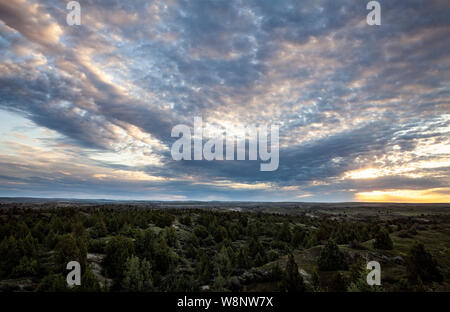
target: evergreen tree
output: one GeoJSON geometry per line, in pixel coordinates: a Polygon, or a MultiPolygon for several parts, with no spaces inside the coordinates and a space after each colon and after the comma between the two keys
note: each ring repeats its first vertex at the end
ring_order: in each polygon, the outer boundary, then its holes
{"type": "Polygon", "coordinates": [[[75,261],[79,262],[83,269],[86,262],[86,254],[83,255],[78,246],[76,240],[72,234],[65,234],[58,237],[58,242],[55,248],[55,260],[57,267],[58,272],[65,272],[67,264],[71,261],[75,261]]]}
{"type": "Polygon", "coordinates": [[[442,282],[443,278],[442,274],[438,268],[436,260],[432,256],[425,248],[423,244],[416,242],[410,249],[407,263],[407,267],[408,277],[411,282],[417,283],[420,281],[424,283],[438,282],[442,282]]]}
{"type": "Polygon", "coordinates": [[[175,273],[171,273],[165,277],[165,278],[162,282],[160,288],[159,286],[159,291],[172,292],[194,292],[198,286],[196,282],[191,275],[180,275],[175,273]]]}
{"type": "Polygon", "coordinates": [[[134,250],[133,241],[129,238],[122,236],[115,236],[108,242],[105,249],[106,253],[104,260],[104,265],[107,275],[117,281],[121,281],[123,277],[123,273],[125,268],[125,264],[128,258],[129,258],[134,254],[134,250]]]}
{"type": "Polygon", "coordinates": [[[90,266],[87,266],[82,276],[81,277],[81,284],[77,289],[82,292],[99,292],[101,291],[101,287],[98,280],[94,274],[89,267],[90,266]]]}
{"type": "Polygon", "coordinates": [[[104,218],[99,218],[90,233],[92,238],[98,238],[106,236],[108,232],[106,225],[103,219],[104,218]]]}
{"type": "Polygon", "coordinates": [[[200,259],[199,263],[197,267],[197,275],[199,276],[199,280],[203,283],[209,283],[214,269],[212,261],[210,261],[210,259],[206,253],[202,252],[200,256],[200,259]]]}
{"type": "Polygon", "coordinates": [[[282,225],[278,235],[278,239],[285,242],[290,242],[291,240],[291,232],[289,227],[289,223],[287,221],[282,224],[284,225],[282,225]]]}
{"type": "Polygon", "coordinates": [[[26,256],[23,256],[20,260],[19,264],[14,268],[12,274],[14,277],[18,277],[34,275],[38,272],[39,268],[39,266],[37,260],[35,259],[30,258],[26,256]]]}
{"type": "Polygon", "coordinates": [[[145,259],[140,260],[137,256],[131,256],[125,264],[125,270],[124,277],[122,283],[122,288],[127,291],[136,292],[145,292],[153,290],[152,271],[150,262],[145,259]]]}
{"type": "Polygon", "coordinates": [[[155,251],[153,261],[154,270],[162,274],[166,274],[174,268],[175,264],[175,259],[172,253],[171,249],[166,242],[165,238],[163,238],[156,244],[155,251]]]}
{"type": "Polygon", "coordinates": [[[29,228],[26,223],[22,221],[17,224],[16,229],[14,235],[17,239],[24,239],[28,235],[31,233],[29,228]]]}
{"type": "Polygon", "coordinates": [[[86,235],[84,227],[82,221],[78,219],[77,222],[76,220],[72,226],[72,232],[75,236],[77,238],[85,237],[86,235]]]}
{"type": "Polygon", "coordinates": [[[374,248],[384,250],[392,250],[393,248],[393,243],[390,237],[388,232],[384,230],[381,230],[377,232],[374,243],[373,244],[374,248]]]}
{"type": "Polygon", "coordinates": [[[289,254],[288,259],[282,281],[282,287],[284,291],[291,292],[304,292],[306,288],[304,283],[303,278],[300,274],[297,264],[295,261],[293,254],[289,254]]]}
{"type": "Polygon", "coordinates": [[[299,226],[295,227],[294,232],[292,236],[292,246],[296,248],[303,246],[305,237],[305,231],[303,231],[299,226]]]}
{"type": "Polygon", "coordinates": [[[255,259],[256,259],[257,254],[260,254],[260,256],[263,260],[264,264],[266,259],[266,254],[265,249],[262,245],[258,237],[256,236],[252,236],[250,239],[248,246],[248,249],[250,260],[255,259]]]}
{"type": "Polygon", "coordinates": [[[228,238],[228,234],[226,228],[222,226],[218,226],[213,233],[213,236],[216,242],[219,243],[223,241],[223,240],[228,238]]]}
{"type": "Polygon", "coordinates": [[[185,216],[180,217],[180,223],[187,226],[191,226],[192,222],[190,215],[186,214],[185,216]]]}
{"type": "Polygon", "coordinates": [[[21,253],[18,247],[18,243],[14,236],[10,236],[4,238],[0,244],[0,277],[6,277],[10,275],[12,271],[19,263],[20,257],[21,257],[21,253]]]}
{"type": "Polygon", "coordinates": [[[216,271],[219,271],[225,278],[228,277],[231,272],[232,267],[232,263],[231,262],[226,248],[223,246],[220,251],[220,252],[215,255],[214,261],[217,267],[216,271]]]}
{"type": "Polygon", "coordinates": [[[166,227],[164,231],[164,236],[169,246],[175,248],[178,246],[178,242],[176,232],[174,228],[172,227],[166,227]]]}
{"type": "Polygon", "coordinates": [[[46,247],[52,250],[53,249],[54,249],[58,241],[58,235],[52,230],[50,230],[48,234],[44,240],[46,247]]]}
{"type": "Polygon", "coordinates": [[[157,239],[155,234],[152,229],[149,228],[142,233],[142,231],[140,231],[136,238],[135,244],[135,249],[136,253],[140,258],[153,259],[155,252],[157,239]]]}
{"type": "Polygon", "coordinates": [[[214,279],[214,287],[215,291],[225,291],[225,286],[226,282],[225,278],[224,278],[219,270],[217,273],[215,278],[214,279]]]}
{"type": "Polygon", "coordinates": [[[347,269],[347,265],[344,254],[340,251],[338,245],[333,241],[335,240],[330,239],[322,250],[320,256],[318,260],[318,264],[319,270],[324,271],[343,270],[347,269]]]}
{"type": "Polygon", "coordinates": [[[59,292],[68,291],[67,284],[65,277],[61,274],[50,274],[52,275],[48,275],[42,279],[39,285],[38,289],[39,291],[50,292],[59,292]]]}
{"type": "Polygon", "coordinates": [[[194,230],[195,235],[200,239],[205,239],[209,234],[207,228],[202,225],[199,225],[195,227],[194,230]]]}
{"type": "Polygon", "coordinates": [[[240,247],[239,250],[237,257],[237,264],[238,268],[245,269],[249,268],[249,259],[247,249],[244,247],[240,247]]]}
{"type": "Polygon", "coordinates": [[[32,236],[36,238],[40,243],[43,243],[48,232],[48,225],[40,220],[34,225],[31,232],[32,236]]]}

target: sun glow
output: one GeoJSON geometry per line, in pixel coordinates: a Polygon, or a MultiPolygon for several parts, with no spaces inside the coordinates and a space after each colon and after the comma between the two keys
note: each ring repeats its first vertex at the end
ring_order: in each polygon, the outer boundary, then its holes
{"type": "Polygon", "coordinates": [[[398,190],[378,191],[362,192],[354,194],[357,201],[374,202],[400,202],[407,203],[405,202],[416,203],[450,203],[450,188],[434,188],[436,189],[418,190],[410,190],[406,189],[398,190]]]}

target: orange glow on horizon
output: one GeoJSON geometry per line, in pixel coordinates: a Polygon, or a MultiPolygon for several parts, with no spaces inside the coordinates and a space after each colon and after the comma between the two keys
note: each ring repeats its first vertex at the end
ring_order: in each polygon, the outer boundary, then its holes
{"type": "Polygon", "coordinates": [[[436,189],[418,190],[410,190],[406,189],[398,190],[378,191],[362,192],[354,194],[357,201],[372,202],[386,202],[409,203],[450,203],[450,193],[449,195],[450,188],[434,188],[436,189]]]}

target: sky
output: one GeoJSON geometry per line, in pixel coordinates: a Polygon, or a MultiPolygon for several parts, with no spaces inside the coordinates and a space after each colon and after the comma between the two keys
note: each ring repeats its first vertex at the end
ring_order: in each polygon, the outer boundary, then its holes
{"type": "Polygon", "coordinates": [[[278,1],[264,0],[219,1],[181,0],[153,1],[81,1],[81,24],[69,26],[66,21],[68,1],[0,0],[0,196],[56,197],[167,200],[303,201],[328,202],[359,201],[388,202],[450,202],[450,2],[446,0],[423,0],[381,1],[381,26],[368,26],[366,0],[329,0],[278,1]],[[260,161],[204,160],[173,160],[170,151],[176,138],[171,137],[172,128],[180,123],[193,127],[194,116],[213,126],[279,125],[279,168],[273,171],[259,171],[260,161]]]}

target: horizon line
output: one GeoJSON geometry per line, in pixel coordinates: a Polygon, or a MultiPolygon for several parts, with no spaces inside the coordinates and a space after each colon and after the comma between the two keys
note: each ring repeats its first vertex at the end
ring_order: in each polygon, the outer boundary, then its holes
{"type": "Polygon", "coordinates": [[[308,204],[399,204],[422,205],[450,205],[450,201],[449,203],[432,202],[428,203],[420,202],[394,202],[396,201],[389,202],[365,201],[367,202],[355,201],[330,201],[326,202],[316,201],[271,201],[243,200],[212,200],[176,199],[170,200],[164,199],[121,199],[99,198],[54,197],[9,196],[0,196],[0,201],[7,199],[18,199],[39,200],[43,201],[48,200],[90,201],[100,201],[123,202],[190,202],[209,203],[213,202],[234,203],[285,203],[308,204]]]}

